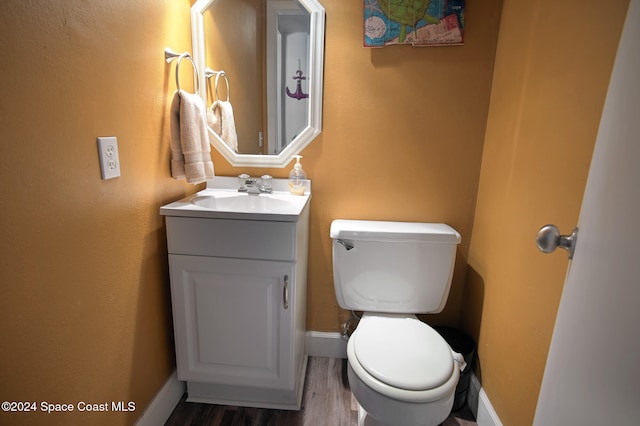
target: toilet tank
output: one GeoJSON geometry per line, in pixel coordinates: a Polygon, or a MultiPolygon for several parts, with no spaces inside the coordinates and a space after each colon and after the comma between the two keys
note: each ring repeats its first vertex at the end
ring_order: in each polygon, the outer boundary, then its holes
{"type": "Polygon", "coordinates": [[[331,225],[330,234],[332,241],[334,286],[338,303],[342,308],[351,310],[392,313],[438,313],[445,307],[451,283],[457,246],[461,239],[460,234],[449,225],[437,223],[395,222],[351,220],[334,220],[331,225]]]}

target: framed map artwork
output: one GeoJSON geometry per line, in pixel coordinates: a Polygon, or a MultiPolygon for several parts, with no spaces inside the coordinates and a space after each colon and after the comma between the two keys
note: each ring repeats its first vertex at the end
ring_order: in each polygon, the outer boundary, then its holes
{"type": "Polygon", "coordinates": [[[407,44],[414,46],[427,46],[460,45],[464,42],[464,18],[465,0],[363,0],[364,15],[363,36],[364,47],[382,47],[390,45],[407,44]]]}

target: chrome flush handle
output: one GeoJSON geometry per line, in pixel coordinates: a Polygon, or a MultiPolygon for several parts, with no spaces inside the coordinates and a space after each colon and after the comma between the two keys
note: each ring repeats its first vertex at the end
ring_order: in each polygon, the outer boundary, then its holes
{"type": "Polygon", "coordinates": [[[345,240],[337,239],[337,242],[345,247],[347,251],[351,250],[354,248],[354,244],[345,240]]]}

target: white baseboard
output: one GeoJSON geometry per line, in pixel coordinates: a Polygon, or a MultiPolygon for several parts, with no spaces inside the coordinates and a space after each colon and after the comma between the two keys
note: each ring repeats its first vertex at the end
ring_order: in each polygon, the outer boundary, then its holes
{"type": "Polygon", "coordinates": [[[478,379],[472,372],[468,393],[467,403],[473,414],[476,419],[477,426],[502,426],[502,423],[491,404],[486,392],[482,388],[478,379]]]}
{"type": "Polygon", "coordinates": [[[174,371],[154,398],[139,419],[135,423],[136,426],[153,426],[162,425],[166,422],[186,391],[186,383],[177,379],[177,373],[174,371]]]}
{"type": "MultiPolygon", "coordinates": [[[[165,423],[182,397],[186,390],[186,383],[178,380],[175,370],[134,425],[139,426],[155,426],[165,423]]],[[[346,358],[346,348],[347,342],[339,333],[307,331],[306,336],[306,351],[309,356],[340,358],[346,358]]],[[[476,376],[472,374],[468,391],[468,398],[467,402],[479,426],[503,426],[487,395],[476,376]]]]}
{"type": "Polygon", "coordinates": [[[341,358],[347,359],[347,350],[346,352],[347,341],[343,339],[340,333],[334,332],[306,331],[306,353],[310,356],[341,358]]]}

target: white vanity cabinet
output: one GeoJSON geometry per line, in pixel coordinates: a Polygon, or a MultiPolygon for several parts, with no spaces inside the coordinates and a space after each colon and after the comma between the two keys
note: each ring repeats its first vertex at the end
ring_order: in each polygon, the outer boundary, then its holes
{"type": "Polygon", "coordinates": [[[238,219],[198,217],[172,216],[170,211],[164,211],[166,222],[178,378],[187,382],[188,401],[232,405],[285,409],[300,409],[307,360],[304,347],[306,312],[306,288],[309,203],[294,221],[238,219]]]}

